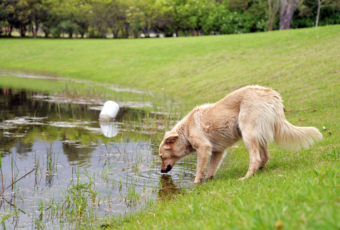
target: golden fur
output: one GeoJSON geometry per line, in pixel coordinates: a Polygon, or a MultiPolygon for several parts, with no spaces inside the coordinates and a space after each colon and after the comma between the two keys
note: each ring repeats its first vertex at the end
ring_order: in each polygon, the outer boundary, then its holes
{"type": "Polygon", "coordinates": [[[197,169],[195,183],[199,183],[203,179],[209,156],[210,158],[209,165],[207,171],[206,178],[212,178],[215,174],[225,155],[225,149],[229,147],[242,138],[249,153],[250,161],[248,172],[242,179],[246,179],[252,175],[260,168],[264,167],[269,159],[267,148],[268,143],[274,141],[281,146],[287,149],[298,149],[301,147],[307,148],[314,143],[315,140],[320,140],[323,138],[321,133],[315,127],[298,127],[291,124],[286,120],[284,113],[284,109],[280,95],[275,91],[271,89],[258,86],[248,86],[239,89],[233,92],[214,104],[208,104],[199,106],[195,108],[185,117],[170,131],[165,134],[164,138],[159,147],[159,154],[162,159],[161,172],[168,172],[178,160],[192,152],[197,151],[198,156],[197,161],[197,169]]]}

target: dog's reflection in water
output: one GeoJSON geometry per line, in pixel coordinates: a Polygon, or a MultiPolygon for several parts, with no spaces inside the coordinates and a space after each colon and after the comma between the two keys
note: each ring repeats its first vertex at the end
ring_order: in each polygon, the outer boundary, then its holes
{"type": "Polygon", "coordinates": [[[170,199],[175,195],[183,192],[183,190],[182,189],[177,187],[172,178],[171,175],[161,175],[160,178],[160,187],[158,191],[158,198],[162,200],[169,199],[170,199]]]}

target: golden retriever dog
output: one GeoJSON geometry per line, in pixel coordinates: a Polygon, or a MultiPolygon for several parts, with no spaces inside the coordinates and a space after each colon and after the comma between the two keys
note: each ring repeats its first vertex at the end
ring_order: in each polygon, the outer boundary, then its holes
{"type": "Polygon", "coordinates": [[[233,92],[214,104],[207,104],[196,107],[191,112],[175,125],[173,129],[165,134],[164,138],[159,147],[159,154],[162,160],[161,167],[161,172],[164,173],[170,171],[176,162],[185,156],[195,151],[197,152],[197,168],[196,172],[195,183],[200,183],[203,179],[209,156],[210,160],[205,178],[213,178],[225,155],[225,149],[229,147],[242,138],[250,156],[250,162],[248,171],[242,179],[247,179],[259,169],[264,167],[269,159],[267,146],[270,142],[275,141],[279,145],[287,149],[296,150],[302,147],[307,148],[317,140],[324,138],[317,128],[311,127],[298,127],[291,124],[286,120],[281,97],[277,92],[269,88],[265,88],[260,86],[246,86],[233,92]]]}

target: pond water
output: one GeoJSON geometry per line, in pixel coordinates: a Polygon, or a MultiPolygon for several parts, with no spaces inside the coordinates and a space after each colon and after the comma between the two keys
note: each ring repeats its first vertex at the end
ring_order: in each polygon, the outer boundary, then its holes
{"type": "Polygon", "coordinates": [[[65,228],[74,229],[75,223],[85,223],[88,218],[101,218],[108,215],[123,215],[130,212],[134,212],[146,207],[160,199],[169,199],[174,194],[180,193],[192,187],[195,174],[195,155],[188,157],[176,164],[172,171],[167,174],[160,174],[160,159],[158,155],[158,147],[167,127],[175,124],[178,119],[164,113],[152,111],[152,103],[146,102],[142,105],[134,102],[125,103],[121,102],[121,108],[115,121],[99,123],[98,118],[103,102],[87,100],[74,100],[51,95],[46,93],[12,89],[1,86],[0,91],[0,111],[1,193],[4,189],[0,202],[1,224],[8,229],[28,229],[39,228],[52,229],[65,228]],[[148,108],[134,108],[143,106],[148,108]]]}

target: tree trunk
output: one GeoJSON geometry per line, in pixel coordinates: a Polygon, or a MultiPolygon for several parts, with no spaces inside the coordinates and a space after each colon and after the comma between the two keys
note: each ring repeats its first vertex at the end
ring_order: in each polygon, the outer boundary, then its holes
{"type": "Polygon", "coordinates": [[[35,39],[38,35],[39,25],[37,14],[35,17],[35,32],[34,37],[35,39]]]}
{"type": "Polygon", "coordinates": [[[25,37],[25,33],[24,26],[22,25],[20,25],[20,37],[25,37]]]}
{"type": "Polygon", "coordinates": [[[280,0],[268,0],[268,31],[272,31],[276,16],[277,16],[278,11],[280,8],[280,0]]]}
{"type": "Polygon", "coordinates": [[[125,38],[129,38],[129,34],[128,29],[122,29],[123,37],[125,38]]]}
{"type": "Polygon", "coordinates": [[[272,31],[272,7],[271,0],[268,0],[268,31],[272,31]]]}
{"type": "Polygon", "coordinates": [[[69,32],[69,38],[72,38],[73,36],[73,31],[69,32]]]}
{"type": "Polygon", "coordinates": [[[47,32],[45,32],[45,38],[48,38],[49,33],[47,32]]]}
{"type": "Polygon", "coordinates": [[[280,30],[290,29],[291,23],[293,16],[295,10],[297,6],[297,0],[291,0],[290,2],[287,0],[281,0],[281,4],[280,19],[280,30]]]}
{"type": "Polygon", "coordinates": [[[8,37],[11,37],[11,34],[13,29],[13,25],[11,25],[10,28],[9,32],[8,37]]]}
{"type": "Polygon", "coordinates": [[[138,38],[138,31],[133,31],[134,37],[134,38],[138,38]]]}
{"type": "Polygon", "coordinates": [[[33,36],[35,40],[37,36],[37,32],[36,28],[33,28],[33,36]]]}
{"type": "Polygon", "coordinates": [[[320,14],[321,4],[321,0],[318,0],[317,16],[316,18],[315,27],[318,27],[319,20],[320,14]]]}
{"type": "Polygon", "coordinates": [[[275,20],[277,14],[279,9],[280,9],[280,0],[268,0],[268,27],[268,31],[272,31],[275,20]]]}
{"type": "Polygon", "coordinates": [[[122,29],[122,33],[123,33],[125,38],[129,38],[129,25],[126,23],[124,23],[124,25],[122,29]]]}
{"type": "Polygon", "coordinates": [[[37,35],[37,29],[35,25],[33,25],[32,28],[33,38],[36,39],[37,35]]]}
{"type": "Polygon", "coordinates": [[[268,31],[272,31],[273,29],[273,24],[270,22],[268,22],[268,29],[267,27],[268,31]]]}
{"type": "Polygon", "coordinates": [[[84,38],[84,32],[80,32],[81,38],[84,38]]]}
{"type": "Polygon", "coordinates": [[[101,32],[101,36],[102,38],[106,38],[106,28],[104,31],[104,28],[101,32]]]}
{"type": "Polygon", "coordinates": [[[113,34],[113,38],[118,38],[118,35],[119,29],[115,28],[113,28],[111,29],[113,34]]]}

